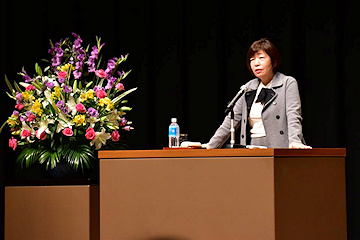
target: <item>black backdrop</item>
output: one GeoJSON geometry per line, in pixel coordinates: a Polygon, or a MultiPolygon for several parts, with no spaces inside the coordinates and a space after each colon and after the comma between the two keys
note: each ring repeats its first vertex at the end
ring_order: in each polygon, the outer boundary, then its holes
{"type": "MultiPolygon", "coordinates": [[[[128,116],[136,129],[126,136],[132,149],[159,149],[167,145],[167,130],[171,117],[177,117],[182,133],[187,133],[191,141],[207,142],[222,121],[226,104],[251,77],[245,66],[246,51],[252,42],[262,37],[270,37],[278,47],[283,57],[282,73],[294,76],[298,80],[302,102],[304,122],[303,129],[307,143],[314,147],[345,147],[347,151],[346,167],[347,183],[348,239],[358,239],[360,235],[359,216],[359,190],[360,179],[357,173],[360,169],[358,161],[359,153],[358,145],[360,132],[357,121],[360,106],[357,101],[358,94],[357,89],[360,49],[359,21],[355,0],[303,1],[274,1],[256,0],[243,3],[237,0],[187,1],[137,1],[105,0],[97,2],[75,0],[68,2],[40,0],[19,2],[7,0],[1,3],[1,38],[0,93],[1,124],[13,111],[13,102],[4,94],[7,88],[3,80],[5,73],[10,80],[21,80],[17,74],[23,65],[30,75],[34,73],[34,64],[48,57],[49,38],[55,42],[76,32],[82,37],[85,43],[95,43],[95,35],[100,36],[106,44],[103,53],[104,59],[129,53],[128,61],[121,65],[122,70],[133,70],[124,82],[126,88],[139,87],[128,99],[133,109],[128,116]]],[[[3,213],[3,189],[5,180],[14,178],[13,152],[7,146],[9,136],[6,129],[0,136],[1,146],[1,217],[3,213]]]]}

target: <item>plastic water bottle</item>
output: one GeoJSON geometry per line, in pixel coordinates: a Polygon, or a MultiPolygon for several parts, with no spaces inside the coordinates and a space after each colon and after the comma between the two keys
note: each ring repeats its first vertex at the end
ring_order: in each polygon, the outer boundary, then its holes
{"type": "Polygon", "coordinates": [[[168,134],[169,140],[169,148],[179,147],[180,145],[180,128],[178,124],[177,123],[177,118],[171,118],[171,124],[169,126],[169,136],[168,134]]]}

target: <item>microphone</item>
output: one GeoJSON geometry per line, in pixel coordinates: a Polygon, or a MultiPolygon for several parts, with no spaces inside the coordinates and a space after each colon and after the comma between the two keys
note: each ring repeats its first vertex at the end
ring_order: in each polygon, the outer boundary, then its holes
{"type": "Polygon", "coordinates": [[[239,92],[236,95],[232,100],[227,106],[225,112],[226,115],[232,110],[235,104],[241,96],[245,93],[247,89],[245,85],[242,85],[240,88],[239,92]]]}

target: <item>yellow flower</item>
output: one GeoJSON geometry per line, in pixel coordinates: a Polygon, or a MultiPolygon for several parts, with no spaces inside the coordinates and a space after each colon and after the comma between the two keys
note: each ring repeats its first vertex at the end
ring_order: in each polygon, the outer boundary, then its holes
{"type": "Polygon", "coordinates": [[[31,91],[24,91],[26,92],[22,92],[22,97],[23,95],[24,100],[29,102],[30,99],[34,99],[34,98],[30,92],[31,91]]]}
{"type": "Polygon", "coordinates": [[[81,102],[83,102],[87,100],[88,99],[94,99],[94,93],[95,93],[91,88],[90,90],[86,91],[88,92],[82,93],[80,95],[81,102]]]}
{"type": "Polygon", "coordinates": [[[16,127],[19,123],[18,119],[15,115],[11,115],[10,119],[9,117],[7,121],[7,122],[10,126],[12,128],[16,127]]]}
{"type": "Polygon", "coordinates": [[[86,93],[82,92],[84,93],[81,93],[79,97],[81,100],[81,102],[83,102],[87,100],[86,93]]]}
{"type": "Polygon", "coordinates": [[[40,116],[41,116],[41,115],[43,111],[41,108],[41,104],[38,99],[37,99],[34,103],[32,107],[32,111],[36,114],[40,116]]]}
{"type": "Polygon", "coordinates": [[[86,97],[90,99],[94,99],[94,92],[95,94],[94,90],[91,89],[86,92],[86,97]]]}
{"type": "Polygon", "coordinates": [[[54,86],[54,91],[52,92],[51,97],[53,100],[59,99],[59,98],[61,94],[60,88],[61,87],[57,86],[55,88],[54,86]]]}
{"type": "Polygon", "coordinates": [[[113,103],[110,101],[111,102],[107,105],[106,109],[107,111],[111,111],[113,108],[114,107],[114,103],[113,103]]]}
{"type": "Polygon", "coordinates": [[[77,115],[73,120],[73,122],[77,125],[82,125],[80,124],[84,125],[86,124],[85,119],[85,115],[77,115]]]}
{"type": "Polygon", "coordinates": [[[98,105],[102,107],[104,107],[106,105],[107,106],[110,102],[111,104],[111,100],[107,97],[100,99],[98,105]]]}
{"type": "Polygon", "coordinates": [[[59,67],[58,66],[58,70],[67,72],[70,67],[71,67],[71,70],[75,70],[75,67],[73,66],[69,63],[66,64],[66,65],[59,67]]]}
{"type": "Polygon", "coordinates": [[[100,99],[98,105],[102,107],[106,107],[107,112],[108,111],[111,111],[113,109],[114,105],[114,103],[110,101],[112,100],[107,97],[104,98],[100,99]]]}

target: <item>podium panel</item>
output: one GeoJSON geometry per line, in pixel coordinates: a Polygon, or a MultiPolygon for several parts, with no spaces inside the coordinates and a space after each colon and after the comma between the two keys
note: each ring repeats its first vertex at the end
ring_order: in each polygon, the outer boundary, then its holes
{"type": "Polygon", "coordinates": [[[67,185],[62,186],[5,186],[5,240],[15,240],[19,239],[36,240],[61,240],[66,239],[89,240],[99,239],[99,207],[98,190],[99,186],[87,185],[67,185]]]}
{"type": "Polygon", "coordinates": [[[345,149],[313,149],[309,150],[289,149],[169,149],[171,150],[109,151],[100,151],[100,239],[149,240],[213,240],[224,239],[285,240],[322,239],[333,240],[346,239],[345,170],[345,149]]]}

